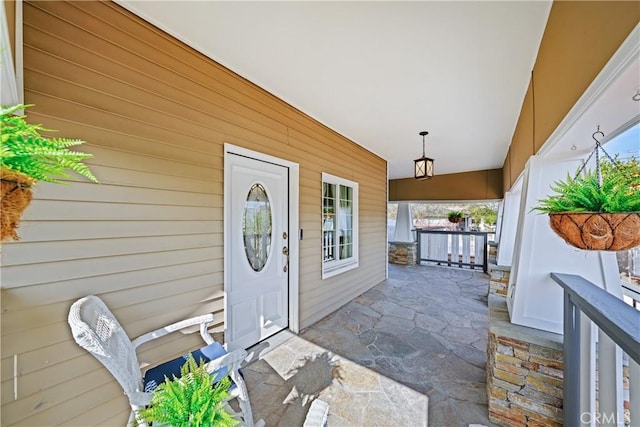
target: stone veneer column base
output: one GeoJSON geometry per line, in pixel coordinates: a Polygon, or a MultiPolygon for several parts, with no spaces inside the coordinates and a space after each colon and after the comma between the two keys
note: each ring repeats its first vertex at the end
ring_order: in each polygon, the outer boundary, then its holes
{"type": "Polygon", "coordinates": [[[389,242],[388,251],[388,257],[389,263],[395,264],[408,265],[415,265],[417,262],[417,242],[389,242]]]}
{"type": "Polygon", "coordinates": [[[511,427],[525,426],[530,427],[549,427],[562,426],[563,418],[563,337],[559,335],[517,325],[510,323],[504,297],[489,294],[490,328],[487,349],[487,392],[489,404],[489,419],[500,426],[511,427]]]}
{"type": "Polygon", "coordinates": [[[509,279],[510,279],[510,266],[501,266],[493,264],[489,264],[489,272],[490,276],[489,289],[489,294],[506,296],[507,295],[509,279]]]}
{"type": "Polygon", "coordinates": [[[488,255],[491,259],[491,256],[494,260],[497,255],[497,253],[498,243],[494,241],[489,241],[488,244],[489,250],[488,255]]]}

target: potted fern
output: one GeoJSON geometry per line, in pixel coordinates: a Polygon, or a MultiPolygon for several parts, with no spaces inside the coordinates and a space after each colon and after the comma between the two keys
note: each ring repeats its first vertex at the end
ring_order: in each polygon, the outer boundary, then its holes
{"type": "Polygon", "coordinates": [[[566,180],[557,182],[551,187],[555,194],[541,200],[535,210],[549,214],[551,228],[569,244],[580,249],[616,251],[627,250],[640,245],[640,164],[637,159],[631,158],[623,161],[609,157],[596,139],[595,153],[601,149],[609,161],[600,162],[599,155],[596,155],[596,169],[583,173],[584,165],[575,177],[568,176],[566,180]]]}
{"type": "Polygon", "coordinates": [[[182,368],[180,378],[173,376],[172,380],[165,377],[165,381],[153,390],[153,397],[149,406],[139,412],[139,417],[152,425],[182,427],[207,427],[211,426],[230,427],[240,423],[237,419],[225,409],[226,403],[231,397],[228,391],[231,383],[227,376],[212,386],[212,378],[207,370],[203,361],[197,364],[191,354],[182,368]]]}
{"type": "Polygon", "coordinates": [[[448,218],[449,222],[454,223],[459,223],[462,219],[464,214],[460,211],[452,211],[448,213],[448,218]]]}
{"type": "Polygon", "coordinates": [[[0,221],[1,229],[0,242],[8,239],[19,240],[16,230],[23,212],[32,200],[32,188],[39,181],[62,183],[61,179],[71,177],[66,171],[73,171],[93,181],[98,182],[87,166],[82,161],[90,157],[90,154],[72,151],[68,148],[85,143],[81,139],[49,138],[39,133],[52,131],[37,124],[28,124],[25,115],[16,115],[17,112],[31,106],[17,105],[9,107],[2,107],[0,111],[1,141],[0,151],[1,215],[0,221]]]}

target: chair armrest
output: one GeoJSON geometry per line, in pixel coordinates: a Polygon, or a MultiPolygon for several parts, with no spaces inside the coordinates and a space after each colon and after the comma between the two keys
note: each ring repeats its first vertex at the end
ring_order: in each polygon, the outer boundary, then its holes
{"type": "Polygon", "coordinates": [[[143,408],[148,405],[149,405],[153,397],[153,394],[149,392],[135,392],[128,395],[129,400],[131,405],[135,406],[139,408],[143,408]]]}
{"type": "Polygon", "coordinates": [[[177,322],[147,333],[140,336],[133,340],[132,342],[134,349],[143,344],[171,333],[191,326],[200,325],[200,333],[207,344],[212,344],[214,341],[207,331],[207,324],[212,323],[214,319],[213,314],[207,314],[205,315],[199,316],[177,322]]]}
{"type": "Polygon", "coordinates": [[[229,367],[230,371],[239,368],[241,363],[245,360],[247,356],[247,352],[244,350],[239,349],[219,357],[206,363],[205,366],[209,374],[212,374],[217,371],[224,367],[229,367]]]}

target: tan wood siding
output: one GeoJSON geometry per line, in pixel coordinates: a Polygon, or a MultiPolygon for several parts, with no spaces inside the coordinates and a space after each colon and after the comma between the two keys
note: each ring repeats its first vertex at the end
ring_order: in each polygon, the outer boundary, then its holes
{"type": "MultiPolygon", "coordinates": [[[[96,185],[77,178],[64,187],[41,183],[19,229],[22,240],[2,245],[2,338],[1,359],[2,425],[124,425],[128,414],[126,399],[115,381],[98,363],[72,341],[66,319],[70,303],[87,294],[99,294],[115,313],[131,337],[185,317],[210,312],[217,318],[213,332],[223,332],[223,144],[227,142],[300,163],[300,225],[305,235],[300,244],[300,326],[305,328],[385,278],[386,238],[386,162],[111,2],[26,2],[24,8],[25,99],[36,106],[29,111],[30,120],[58,130],[61,136],[82,138],[89,142],[81,149],[94,155],[88,162],[102,184],[96,185]],[[321,280],[321,172],[328,172],[360,183],[360,268],[326,280],[321,280]],[[14,358],[17,354],[18,398],[14,399],[14,358]]],[[[140,360],[148,364],[180,355],[200,343],[194,334],[175,334],[141,348],[140,360]]]]}
{"type": "Polygon", "coordinates": [[[521,115],[511,143],[510,162],[503,165],[503,169],[510,168],[510,188],[523,170],[530,155],[537,153],[587,88],[627,37],[640,20],[640,8],[637,1],[554,1],[548,19],[532,74],[532,82],[522,107],[521,115]]]}
{"type": "Polygon", "coordinates": [[[505,193],[510,189],[513,182],[512,183],[511,177],[510,154],[510,148],[505,159],[503,169],[503,192],[505,193]]]}
{"type": "Polygon", "coordinates": [[[510,161],[509,165],[510,169],[510,175],[512,179],[516,179],[524,168],[530,156],[534,155],[534,112],[533,85],[530,83],[524,99],[520,114],[512,140],[510,147],[510,161]]]}

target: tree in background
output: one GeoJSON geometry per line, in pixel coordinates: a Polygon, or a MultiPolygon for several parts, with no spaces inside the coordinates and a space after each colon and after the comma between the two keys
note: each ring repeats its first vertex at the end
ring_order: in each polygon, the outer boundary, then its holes
{"type": "Polygon", "coordinates": [[[469,216],[471,216],[477,224],[484,224],[488,226],[495,225],[497,220],[497,207],[496,203],[490,203],[486,204],[477,204],[469,205],[467,211],[468,209],[469,216]]]}
{"type": "Polygon", "coordinates": [[[395,220],[397,219],[397,215],[398,205],[397,203],[388,203],[387,212],[387,219],[390,220],[395,220]]]}
{"type": "Polygon", "coordinates": [[[445,219],[448,217],[448,213],[452,211],[460,211],[465,214],[468,213],[467,204],[441,203],[412,203],[411,207],[413,218],[416,219],[437,218],[439,217],[445,219]]]}

